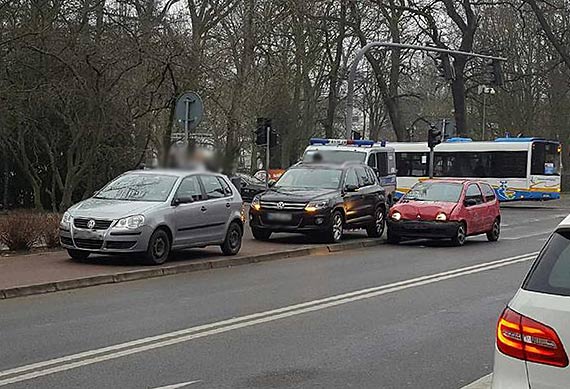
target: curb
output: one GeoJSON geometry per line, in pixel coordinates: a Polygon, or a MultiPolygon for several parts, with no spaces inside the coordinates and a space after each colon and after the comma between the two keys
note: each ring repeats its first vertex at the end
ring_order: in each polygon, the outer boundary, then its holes
{"type": "Polygon", "coordinates": [[[176,265],[167,265],[159,268],[141,269],[128,271],[114,274],[98,275],[66,280],[0,289],[0,300],[33,295],[43,294],[108,284],[119,283],[131,281],[172,275],[206,270],[224,268],[283,259],[317,255],[324,255],[354,249],[377,246],[386,243],[380,239],[365,239],[358,241],[294,249],[277,252],[239,257],[231,257],[208,260],[198,260],[193,262],[176,265]]]}

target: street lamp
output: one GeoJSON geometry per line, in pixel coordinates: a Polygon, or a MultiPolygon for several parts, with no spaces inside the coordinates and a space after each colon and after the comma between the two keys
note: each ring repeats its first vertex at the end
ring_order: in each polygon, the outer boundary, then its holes
{"type": "Polygon", "coordinates": [[[485,140],[486,122],[486,96],[489,95],[493,95],[496,93],[495,89],[491,87],[487,87],[486,85],[479,85],[478,88],[478,93],[479,95],[483,94],[483,100],[482,121],[482,128],[481,141],[485,140]]]}

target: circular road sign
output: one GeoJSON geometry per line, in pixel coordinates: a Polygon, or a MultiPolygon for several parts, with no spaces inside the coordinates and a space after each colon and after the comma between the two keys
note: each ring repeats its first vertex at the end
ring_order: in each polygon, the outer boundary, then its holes
{"type": "Polygon", "coordinates": [[[186,92],[178,98],[176,104],[175,115],[178,125],[183,128],[186,128],[186,122],[188,122],[188,130],[192,130],[196,128],[202,120],[204,112],[204,105],[200,96],[194,92],[186,92]]]}

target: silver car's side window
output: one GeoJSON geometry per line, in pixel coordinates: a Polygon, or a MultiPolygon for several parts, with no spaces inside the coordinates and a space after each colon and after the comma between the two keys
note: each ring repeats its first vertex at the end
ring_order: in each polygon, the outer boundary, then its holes
{"type": "Polygon", "coordinates": [[[183,179],[177,191],[176,197],[182,197],[191,198],[195,201],[203,200],[203,195],[201,187],[197,176],[191,176],[183,179]]]}
{"type": "Polygon", "coordinates": [[[212,175],[201,175],[202,184],[203,184],[207,199],[214,199],[223,198],[228,196],[224,190],[217,177],[212,175]]]}

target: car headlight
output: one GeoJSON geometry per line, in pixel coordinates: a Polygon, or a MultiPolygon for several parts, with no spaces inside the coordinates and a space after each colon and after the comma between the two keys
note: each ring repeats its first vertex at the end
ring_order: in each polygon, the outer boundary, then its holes
{"type": "Polygon", "coordinates": [[[114,227],[112,228],[117,229],[136,229],[140,227],[144,224],[145,219],[143,215],[134,215],[136,216],[132,216],[118,220],[114,227]]]}
{"type": "Polygon", "coordinates": [[[393,214],[392,212],[391,218],[396,221],[399,221],[401,218],[401,214],[398,212],[394,212],[393,214]]]}
{"type": "Polygon", "coordinates": [[[441,212],[437,214],[436,219],[438,221],[446,221],[447,219],[447,215],[445,213],[441,212]]]}
{"type": "Polygon", "coordinates": [[[261,208],[260,200],[259,197],[255,196],[252,200],[251,204],[251,208],[252,208],[257,211],[259,211],[261,208]]]}
{"type": "Polygon", "coordinates": [[[320,210],[325,209],[329,206],[329,201],[311,201],[306,205],[305,210],[305,211],[310,212],[315,212],[320,210]]]}
{"type": "Polygon", "coordinates": [[[67,227],[72,223],[73,219],[73,218],[69,212],[65,212],[60,222],[61,226],[67,227]]]}

